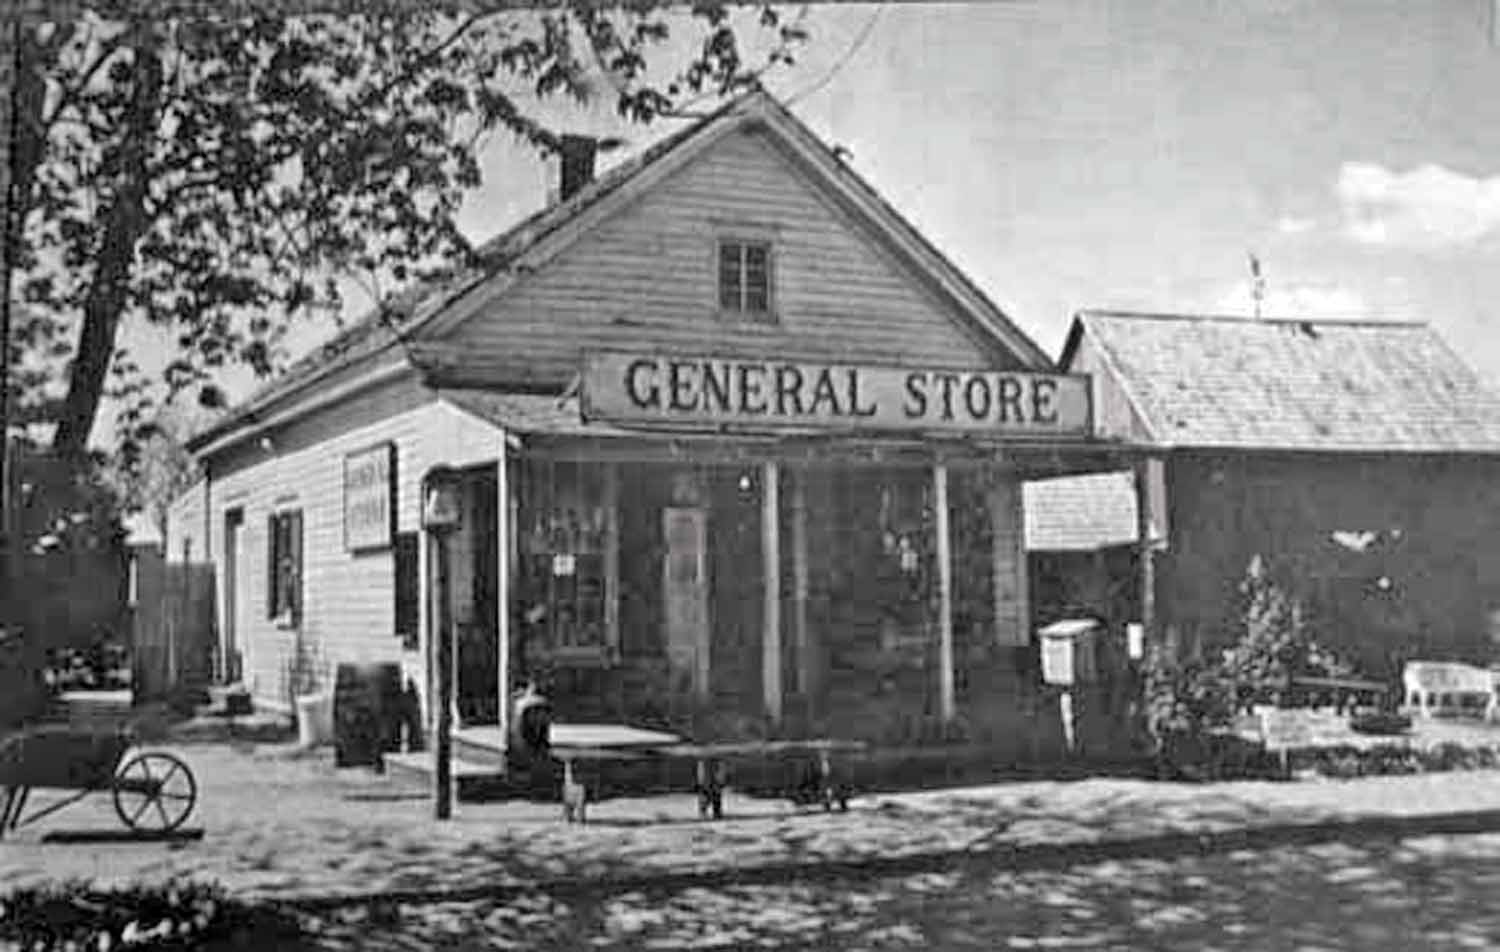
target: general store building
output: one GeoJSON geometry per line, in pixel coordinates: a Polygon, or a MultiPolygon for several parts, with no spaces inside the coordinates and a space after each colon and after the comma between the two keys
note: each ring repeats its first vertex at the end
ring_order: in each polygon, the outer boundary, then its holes
{"type": "Polygon", "coordinates": [[[177,508],[169,550],[206,552],[216,568],[221,677],[244,679],[260,705],[283,708],[341,661],[396,662],[425,698],[430,680],[432,546],[419,527],[421,480],[436,465],[464,471],[463,525],[454,541],[460,725],[496,724],[508,716],[500,698],[526,677],[542,680],[561,720],[662,724],[701,737],[777,733],[907,740],[965,724],[974,731],[1021,738],[1034,683],[1020,487],[1027,478],[1120,466],[1121,448],[1092,437],[1093,395],[1086,377],[1060,374],[1045,353],[791,113],[757,91],[597,178],[586,140],[565,140],[561,199],[485,246],[482,267],[404,296],[397,318],[359,323],[194,441],[208,477],[177,508]]]}

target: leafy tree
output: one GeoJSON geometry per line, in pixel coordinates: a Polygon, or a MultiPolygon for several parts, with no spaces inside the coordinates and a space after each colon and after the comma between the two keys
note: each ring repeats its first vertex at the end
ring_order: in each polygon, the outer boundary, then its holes
{"type": "Polygon", "coordinates": [[[478,149],[493,134],[510,134],[543,151],[555,151],[562,140],[540,107],[548,99],[584,104],[611,99],[622,118],[645,123],[705,97],[736,92],[755,82],[761,70],[788,61],[805,32],[770,6],[734,13],[718,0],[672,12],[658,0],[636,0],[608,8],[578,0],[547,9],[458,15],[372,5],[362,15],[289,18],[268,14],[194,20],[89,16],[24,31],[14,92],[18,119],[13,174],[19,208],[21,310],[13,328],[28,391],[15,396],[32,407],[45,406],[56,425],[51,447],[64,458],[81,458],[105,397],[120,400],[122,436],[139,438],[161,393],[120,345],[123,326],[152,324],[172,347],[163,382],[168,393],[196,389],[207,405],[221,401],[211,381],[222,368],[238,363],[269,375],[284,358],[280,344],[290,321],[338,312],[338,275],[402,284],[475,261],[455,222],[464,196],[481,185],[478,149]]]}
{"type": "Polygon", "coordinates": [[[168,514],[171,504],[196,482],[200,475],[200,468],[186,445],[187,440],[196,429],[209,422],[214,413],[179,402],[162,407],[149,422],[141,426],[125,451],[115,454],[106,462],[103,475],[106,482],[117,495],[124,511],[145,513],[161,540],[167,537],[168,514]]]}
{"type": "Polygon", "coordinates": [[[83,462],[63,457],[30,439],[16,439],[18,534],[27,544],[17,557],[18,591],[25,595],[7,608],[5,622],[21,626],[32,648],[71,646],[84,647],[108,632],[118,633],[123,624],[121,591],[125,577],[124,532],[120,522],[121,501],[104,477],[100,458],[91,456],[83,462]]]}

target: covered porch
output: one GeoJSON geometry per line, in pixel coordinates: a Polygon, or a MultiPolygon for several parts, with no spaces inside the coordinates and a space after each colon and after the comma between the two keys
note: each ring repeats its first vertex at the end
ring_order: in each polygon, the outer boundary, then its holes
{"type": "Polygon", "coordinates": [[[504,738],[510,711],[501,698],[529,679],[548,695],[559,722],[627,724],[707,740],[822,736],[900,745],[950,737],[1033,744],[1027,722],[1038,714],[1029,620],[1021,486],[1028,479],[1120,467],[1121,451],[1084,441],[1005,445],[931,437],[701,432],[582,422],[575,401],[550,396],[448,390],[444,399],[504,431],[505,460],[467,469],[465,524],[454,539],[457,716],[461,731],[491,726],[504,738]]]}

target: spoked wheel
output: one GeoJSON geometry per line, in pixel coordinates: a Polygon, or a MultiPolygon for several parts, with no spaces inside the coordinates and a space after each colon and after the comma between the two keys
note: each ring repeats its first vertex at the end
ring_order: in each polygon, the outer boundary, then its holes
{"type": "Polygon", "coordinates": [[[137,754],[127,761],[114,777],[112,790],[115,809],[124,824],[131,829],[159,833],[168,833],[182,824],[193,810],[197,794],[196,781],[186,764],[171,754],[159,752],[137,754]]]}

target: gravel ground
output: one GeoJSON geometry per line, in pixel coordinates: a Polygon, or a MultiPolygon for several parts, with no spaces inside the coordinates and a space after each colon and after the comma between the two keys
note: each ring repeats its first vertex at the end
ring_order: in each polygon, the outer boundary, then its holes
{"type": "Polygon", "coordinates": [[[924,949],[1358,950],[1489,949],[1500,946],[1500,906],[1492,900],[1500,883],[1500,835],[1369,841],[1195,855],[1082,862],[1059,869],[1016,871],[989,860],[970,859],[940,871],[852,880],[800,879],[765,885],[633,891],[566,898],[534,893],[499,902],[444,903],[403,907],[374,915],[360,908],[307,921],[325,949],[725,949],[780,948],[841,950],[924,949]]]}
{"type": "Polygon", "coordinates": [[[1288,826],[1355,820],[1387,822],[1440,814],[1470,814],[1500,830],[1500,796],[1500,771],[1290,783],[1248,782],[1194,785],[1110,779],[1002,784],[989,787],[856,798],[848,814],[799,811],[781,802],[729,797],[730,820],[697,821],[695,801],[686,795],[597,804],[587,826],[562,824],[554,804],[459,804],[454,821],[435,821],[418,785],[360,771],[334,771],[327,755],[297,756],[289,746],[201,744],[176,748],[200,779],[200,807],[189,823],[205,831],[200,842],[121,842],[108,796],[95,796],[0,843],[0,887],[50,879],[85,878],[108,884],[181,875],[217,879],[241,895],[298,900],[382,891],[476,893],[537,883],[587,883],[680,875],[774,884],[796,869],[832,862],[886,864],[937,853],[1004,853],[1012,864],[1046,866],[1049,853],[1073,863],[1087,858],[1089,845],[1124,839],[1155,842],[1157,851],[1180,850],[1182,836],[1285,830],[1288,826]],[[83,838],[85,842],[55,842],[58,833],[83,838]]]}

